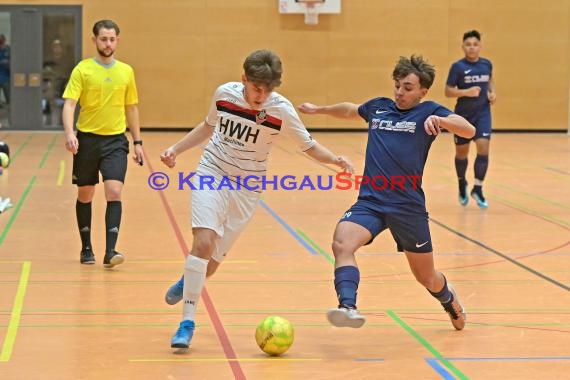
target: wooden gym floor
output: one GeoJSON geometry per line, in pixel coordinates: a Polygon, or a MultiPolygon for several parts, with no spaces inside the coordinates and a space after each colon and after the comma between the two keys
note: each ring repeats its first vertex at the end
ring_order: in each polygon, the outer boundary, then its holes
{"type": "MultiPolygon", "coordinates": [[[[432,147],[424,178],[437,265],[454,284],[468,312],[468,324],[462,332],[455,331],[440,306],[412,277],[404,257],[398,253],[387,231],[358,254],[362,277],[358,303],[368,322],[359,330],[336,329],[327,324],[324,311],[336,305],[332,281],[333,261],[329,243],[337,220],[356,198],[356,191],[267,190],[253,220],[215,276],[208,281],[199,308],[196,333],[189,353],[173,353],[168,343],[179,322],[181,307],[164,304],[163,293],[182,273],[184,255],[191,243],[188,210],[189,190],[177,190],[177,172],[189,173],[195,169],[200,150],[185,153],[173,171],[162,166],[158,158],[161,151],[181,137],[182,133],[145,133],[144,138],[147,161],[143,168],[130,164],[124,193],[123,220],[117,249],[126,254],[126,263],[113,270],[103,270],[105,201],[99,185],[94,202],[93,241],[98,263],[93,266],[79,265],[80,244],[75,219],[76,188],[70,184],[71,155],[63,149],[63,134],[0,132],[0,138],[11,145],[13,163],[0,178],[0,197],[10,197],[14,207],[0,215],[0,379],[341,379],[512,379],[569,378],[570,367],[570,138],[563,134],[495,134],[492,141],[490,167],[484,190],[491,207],[480,211],[472,201],[464,208],[457,201],[451,135],[441,135],[432,147]],[[254,333],[257,323],[270,314],[286,317],[295,325],[296,341],[284,357],[268,358],[255,346],[254,333]],[[147,177],[156,170],[170,175],[170,187],[162,192],[150,189],[147,177]]],[[[334,175],[334,171],[303,156],[285,137],[272,151],[270,175],[323,176],[334,175]]],[[[350,156],[362,171],[366,134],[315,134],[317,139],[336,152],[350,156]]],[[[468,178],[472,184],[473,145],[468,178]]]]}

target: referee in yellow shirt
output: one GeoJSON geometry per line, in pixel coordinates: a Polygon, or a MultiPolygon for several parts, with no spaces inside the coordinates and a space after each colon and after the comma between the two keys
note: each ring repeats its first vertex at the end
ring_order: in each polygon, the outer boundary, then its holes
{"type": "Polygon", "coordinates": [[[133,158],[139,165],[143,165],[143,155],[138,108],[138,97],[134,73],[132,67],[115,59],[114,54],[119,38],[119,26],[111,20],[102,20],[94,23],[92,39],[97,49],[96,57],[83,60],[74,68],[63,95],[65,102],[62,113],[62,117],[66,140],[66,149],[74,154],[72,183],[77,185],[78,191],[76,206],[77,223],[82,243],[80,258],[81,264],[95,264],[95,258],[91,242],[92,201],[96,185],[99,181],[99,171],[103,179],[107,203],[105,219],[106,231],[106,250],[103,264],[105,268],[112,268],[124,262],[124,256],[115,250],[119,231],[122,211],[121,194],[126,174],[129,145],[125,132],[128,124],[133,140],[135,154],[133,158]],[[77,124],[77,136],[74,132],[74,114],[78,101],[81,107],[77,124]]]}

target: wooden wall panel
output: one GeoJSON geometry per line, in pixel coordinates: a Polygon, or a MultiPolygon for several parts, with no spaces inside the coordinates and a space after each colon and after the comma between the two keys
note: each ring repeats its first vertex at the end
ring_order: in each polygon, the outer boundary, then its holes
{"type": "MultiPolygon", "coordinates": [[[[475,3],[467,0],[409,0],[396,2],[387,0],[343,0],[341,15],[320,15],[318,26],[304,25],[303,15],[279,15],[277,0],[121,0],[83,0],[84,57],[92,56],[91,26],[99,18],[112,18],[120,24],[122,38],[117,57],[133,65],[136,70],[140,93],[142,124],[149,127],[190,127],[201,121],[205,115],[214,89],[223,82],[240,79],[242,61],[248,53],[259,48],[271,48],[281,55],[284,65],[284,83],[278,90],[296,104],[305,101],[328,103],[346,100],[360,102],[374,96],[391,96],[393,85],[390,74],[399,55],[422,54],[436,66],[438,77],[427,97],[453,108],[455,101],[444,97],[444,84],[450,64],[462,57],[461,38],[466,29],[479,29],[483,36],[483,55],[493,61],[499,101],[493,109],[495,129],[566,129],[569,115],[570,3],[566,0],[539,2],[532,0],[482,0],[475,3]]],[[[321,116],[303,117],[309,127],[363,127],[359,121],[343,121],[321,116]]],[[[78,4],[74,1],[25,0],[8,2],[0,0],[0,4],[78,4]]]]}

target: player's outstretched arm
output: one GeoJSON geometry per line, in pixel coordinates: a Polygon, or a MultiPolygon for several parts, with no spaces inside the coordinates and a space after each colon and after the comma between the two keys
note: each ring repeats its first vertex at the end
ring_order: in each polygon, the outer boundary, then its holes
{"type": "Polygon", "coordinates": [[[441,117],[436,115],[432,115],[427,118],[424,124],[424,128],[427,134],[432,135],[436,135],[440,133],[441,129],[445,129],[464,138],[472,138],[475,134],[475,127],[464,118],[455,114],[453,114],[446,117],[441,117]]]}
{"type": "Polygon", "coordinates": [[[344,156],[338,156],[334,154],[328,149],[322,145],[318,143],[318,142],[309,149],[305,151],[306,154],[320,162],[327,164],[332,164],[338,166],[343,172],[354,173],[354,168],[351,160],[344,156]]]}
{"type": "Polygon", "coordinates": [[[358,104],[347,102],[343,102],[332,105],[320,106],[310,103],[304,103],[298,106],[298,110],[302,113],[307,114],[324,114],[340,118],[348,119],[353,118],[360,118],[358,111],[358,104]]]}
{"type": "Polygon", "coordinates": [[[205,122],[202,122],[195,127],[185,136],[173,145],[165,150],[160,156],[162,162],[171,169],[176,165],[176,157],[185,151],[198,145],[212,136],[214,130],[213,126],[209,125],[205,122]]]}

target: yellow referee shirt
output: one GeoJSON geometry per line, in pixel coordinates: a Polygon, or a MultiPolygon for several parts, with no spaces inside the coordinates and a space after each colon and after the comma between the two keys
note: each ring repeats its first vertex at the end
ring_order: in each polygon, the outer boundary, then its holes
{"type": "Polygon", "coordinates": [[[125,105],[138,104],[138,95],[135,81],[134,70],[127,64],[116,60],[108,66],[98,62],[93,58],[89,58],[81,61],[73,70],[63,95],[63,99],[71,99],[78,100],[81,107],[77,127],[78,131],[94,133],[101,135],[114,135],[124,133],[126,129],[125,105]]]}

